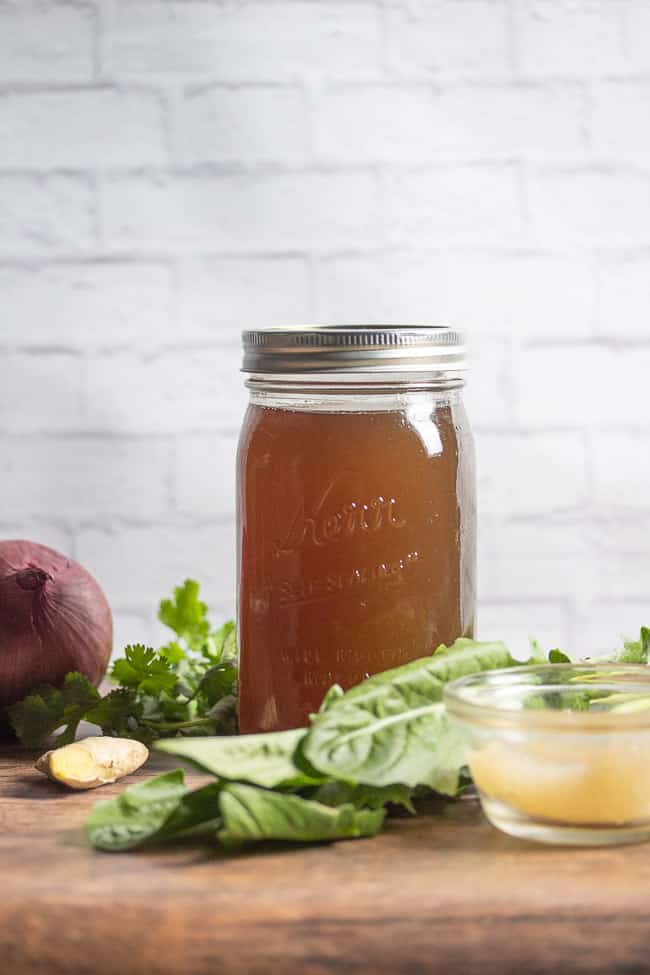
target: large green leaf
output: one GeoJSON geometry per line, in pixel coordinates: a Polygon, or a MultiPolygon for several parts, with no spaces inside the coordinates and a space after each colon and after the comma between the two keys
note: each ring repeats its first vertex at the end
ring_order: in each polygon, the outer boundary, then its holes
{"type": "Polygon", "coordinates": [[[416,814],[412,802],[412,796],[413,790],[400,784],[381,787],[361,785],[352,785],[348,783],[337,781],[330,781],[323,784],[309,797],[328,806],[339,806],[350,802],[358,809],[380,809],[389,804],[402,807],[411,813],[416,814]]]}
{"type": "Polygon", "coordinates": [[[245,843],[273,840],[292,842],[310,842],[329,841],[375,835],[381,828],[385,815],[384,810],[359,810],[352,804],[333,807],[299,797],[266,790],[252,786],[233,783],[223,787],[220,798],[220,804],[223,826],[218,835],[221,842],[228,847],[245,843]]]}
{"type": "Polygon", "coordinates": [[[217,782],[191,792],[185,784],[182,770],[174,770],[130,787],[113,799],[96,802],[86,822],[86,832],[90,841],[96,848],[111,852],[125,851],[147,843],[159,842],[207,827],[213,837],[220,824],[218,802],[220,787],[217,782]]]}
{"type": "Polygon", "coordinates": [[[140,844],[157,832],[183,796],[188,792],[182,770],[174,770],[129,787],[115,798],[96,802],[86,822],[86,831],[92,845],[100,849],[116,851],[129,849],[140,844]]]}
{"type": "Polygon", "coordinates": [[[305,733],[305,728],[281,732],[229,737],[208,737],[164,739],[155,743],[155,748],[182,758],[201,769],[226,780],[240,781],[268,788],[298,788],[321,782],[321,777],[314,778],[305,772],[296,762],[296,750],[305,733]]]}
{"type": "Polygon", "coordinates": [[[505,645],[499,642],[481,643],[462,638],[449,648],[441,648],[432,656],[372,677],[353,688],[313,718],[312,726],[300,746],[306,758],[320,773],[348,782],[377,786],[400,784],[411,787],[424,785],[446,794],[456,794],[460,769],[465,759],[459,733],[449,724],[442,702],[444,686],[447,682],[474,672],[510,666],[514,663],[505,645]]]}

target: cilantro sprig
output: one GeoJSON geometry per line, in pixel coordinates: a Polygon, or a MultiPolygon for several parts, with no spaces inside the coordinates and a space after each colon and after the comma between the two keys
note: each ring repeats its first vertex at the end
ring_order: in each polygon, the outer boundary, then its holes
{"type": "Polygon", "coordinates": [[[115,688],[102,696],[86,677],[77,672],[68,674],[61,688],[45,685],[34,690],[24,699],[8,708],[9,718],[19,740],[28,747],[39,747],[57,730],[56,744],[61,745],[73,740],[81,720],[97,725],[104,734],[133,738],[149,744],[159,738],[180,735],[231,734],[237,731],[236,707],[237,651],[234,623],[228,622],[215,629],[211,627],[206,604],[199,599],[200,586],[196,581],[189,579],[175,589],[172,597],[161,601],[158,618],[174,632],[174,638],[158,649],[136,644],[126,646],[122,656],[114,661],[108,676],[115,688]]]}

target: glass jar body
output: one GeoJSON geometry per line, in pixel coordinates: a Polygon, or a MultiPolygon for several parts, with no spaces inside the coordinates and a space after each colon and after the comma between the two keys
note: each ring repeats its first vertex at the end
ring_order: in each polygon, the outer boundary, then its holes
{"type": "Polygon", "coordinates": [[[459,390],[330,391],[305,390],[280,392],[253,391],[241,434],[238,457],[238,619],[240,650],[240,727],[244,734],[303,726],[333,683],[349,688],[368,676],[431,653],[436,646],[473,634],[475,606],[475,487],[473,443],[459,390]]]}

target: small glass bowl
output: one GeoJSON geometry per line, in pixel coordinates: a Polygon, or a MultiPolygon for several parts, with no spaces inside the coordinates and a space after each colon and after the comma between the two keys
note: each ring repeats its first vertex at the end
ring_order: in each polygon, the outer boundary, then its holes
{"type": "Polygon", "coordinates": [[[608,845],[650,840],[650,668],[632,665],[601,664],[548,664],[477,673],[455,681],[445,687],[445,702],[450,721],[461,731],[466,749],[466,758],[486,816],[494,826],[513,836],[547,843],[579,845],[608,845]]]}

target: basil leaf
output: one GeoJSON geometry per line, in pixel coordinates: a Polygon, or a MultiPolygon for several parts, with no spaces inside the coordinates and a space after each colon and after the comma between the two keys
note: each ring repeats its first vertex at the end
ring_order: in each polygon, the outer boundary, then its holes
{"type": "Polygon", "coordinates": [[[325,775],[354,784],[386,786],[398,783],[411,787],[426,785],[439,792],[454,795],[458,787],[459,771],[464,762],[462,741],[458,731],[449,724],[442,702],[444,685],[449,681],[474,672],[505,667],[515,664],[503,643],[481,643],[462,638],[449,648],[440,648],[434,655],[372,677],[353,688],[313,718],[312,725],[300,747],[313,767],[325,775]]]}
{"type": "Polygon", "coordinates": [[[217,835],[224,846],[231,847],[246,843],[268,840],[278,840],[290,842],[310,842],[329,841],[375,835],[381,828],[385,815],[384,810],[358,810],[351,803],[335,808],[293,795],[287,795],[247,785],[230,784],[223,787],[220,798],[220,807],[224,825],[217,835]]]}
{"type": "Polygon", "coordinates": [[[223,779],[241,781],[268,788],[297,788],[317,784],[323,779],[319,776],[313,777],[296,763],[295,754],[298,746],[305,733],[305,728],[264,734],[227,737],[178,738],[161,740],[153,744],[155,748],[182,758],[201,769],[223,779]]]}

